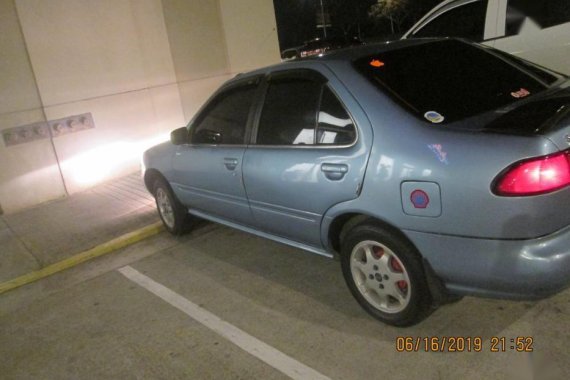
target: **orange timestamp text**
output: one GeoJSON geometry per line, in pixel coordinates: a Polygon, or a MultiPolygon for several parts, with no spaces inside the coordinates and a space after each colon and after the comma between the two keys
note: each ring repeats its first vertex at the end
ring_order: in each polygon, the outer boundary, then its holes
{"type": "Polygon", "coordinates": [[[424,337],[402,336],[396,338],[396,352],[480,352],[484,351],[493,352],[533,352],[534,337],[526,336],[512,337],[514,338],[493,336],[488,341],[479,336],[436,336],[424,337]]]}

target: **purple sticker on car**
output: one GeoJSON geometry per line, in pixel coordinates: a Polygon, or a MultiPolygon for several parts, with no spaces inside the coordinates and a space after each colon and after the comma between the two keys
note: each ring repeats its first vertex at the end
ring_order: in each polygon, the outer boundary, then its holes
{"type": "Polygon", "coordinates": [[[449,164],[447,157],[447,152],[443,151],[443,146],[440,144],[431,144],[427,147],[434,153],[435,153],[437,157],[440,162],[445,164],[449,164]]]}

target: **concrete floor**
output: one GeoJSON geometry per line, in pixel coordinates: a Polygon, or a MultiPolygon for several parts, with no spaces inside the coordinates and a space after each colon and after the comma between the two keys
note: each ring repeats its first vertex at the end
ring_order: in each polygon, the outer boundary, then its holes
{"type": "Polygon", "coordinates": [[[127,233],[160,220],[156,211],[154,200],[144,187],[138,172],[62,199],[40,205],[14,214],[0,216],[0,282],[7,281],[31,271],[39,269],[127,233]]]}
{"type": "Polygon", "coordinates": [[[244,351],[120,274],[116,269],[128,265],[260,340],[332,379],[570,379],[570,362],[566,359],[570,348],[570,290],[542,302],[512,302],[471,298],[441,308],[419,325],[405,329],[388,327],[374,320],[361,310],[346,288],[337,262],[213,224],[205,224],[187,236],[175,239],[164,233],[119,252],[0,296],[0,378],[5,379],[178,379],[263,379],[286,378],[282,373],[244,351]],[[485,343],[483,353],[400,353],[394,348],[397,336],[427,337],[436,336],[482,337],[485,343]],[[533,336],[534,354],[510,352],[494,353],[489,351],[489,339],[494,336],[502,337],[533,336]]]}

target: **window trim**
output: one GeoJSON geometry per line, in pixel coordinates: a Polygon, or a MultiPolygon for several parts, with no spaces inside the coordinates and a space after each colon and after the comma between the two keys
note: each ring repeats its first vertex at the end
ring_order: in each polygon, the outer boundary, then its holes
{"type": "MultiPolygon", "coordinates": [[[[345,149],[353,147],[359,142],[360,134],[358,126],[352,114],[342,99],[326,77],[322,73],[312,69],[301,68],[297,69],[279,70],[268,74],[262,79],[262,83],[259,87],[259,94],[255,111],[255,115],[251,131],[251,137],[248,143],[248,149],[254,148],[265,149],[345,149]],[[330,144],[315,144],[311,145],[301,144],[274,145],[256,144],[260,120],[265,100],[271,80],[282,79],[284,78],[312,80],[322,84],[321,92],[321,96],[319,100],[319,108],[317,109],[317,117],[320,109],[320,105],[325,87],[329,89],[339,102],[348,115],[354,126],[355,132],[355,137],[352,143],[340,145],[330,144]]],[[[315,127],[315,140],[317,135],[318,123],[318,116],[315,127]]]]}
{"type": "Polygon", "coordinates": [[[266,81],[270,83],[270,82],[284,79],[300,79],[309,80],[317,83],[324,84],[328,83],[328,79],[324,75],[317,71],[310,69],[300,68],[295,69],[279,70],[269,73],[266,77],[266,81]]]}

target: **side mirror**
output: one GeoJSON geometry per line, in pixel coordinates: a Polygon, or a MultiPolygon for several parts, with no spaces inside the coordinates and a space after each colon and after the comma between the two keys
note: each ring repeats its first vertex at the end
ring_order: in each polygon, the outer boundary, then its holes
{"type": "Polygon", "coordinates": [[[185,127],[181,127],[171,132],[170,136],[170,140],[173,145],[180,145],[187,144],[189,141],[189,136],[188,129],[185,127]]]}
{"type": "Polygon", "coordinates": [[[219,132],[207,129],[198,130],[193,137],[193,143],[206,144],[221,144],[223,139],[221,133],[219,132]]]}

